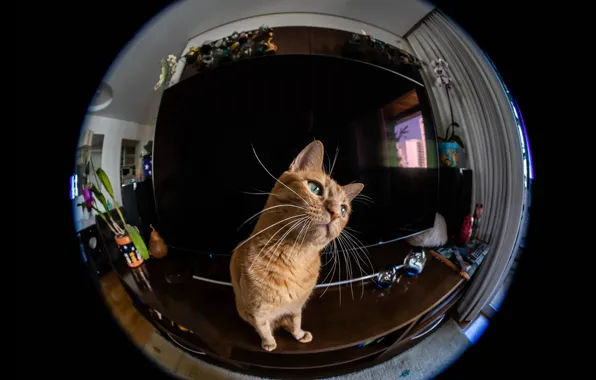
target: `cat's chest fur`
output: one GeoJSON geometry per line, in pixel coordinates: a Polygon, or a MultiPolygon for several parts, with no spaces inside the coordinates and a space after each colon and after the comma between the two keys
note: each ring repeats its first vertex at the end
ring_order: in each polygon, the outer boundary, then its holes
{"type": "Polygon", "coordinates": [[[311,249],[303,249],[298,251],[293,243],[280,246],[278,251],[273,255],[257,255],[262,247],[258,241],[254,246],[250,247],[249,262],[255,261],[247,274],[251,278],[254,285],[265,284],[260,291],[263,297],[275,302],[295,304],[304,303],[311,293],[316,283],[320,269],[320,256],[318,251],[311,249]]]}

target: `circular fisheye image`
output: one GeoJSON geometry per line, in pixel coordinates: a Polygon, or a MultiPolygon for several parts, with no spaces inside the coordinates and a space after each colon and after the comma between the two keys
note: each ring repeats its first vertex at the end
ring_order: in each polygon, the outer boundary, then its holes
{"type": "Polygon", "coordinates": [[[416,0],[378,3],[379,10],[366,1],[304,2],[226,2],[186,0],[173,3],[148,22],[115,59],[90,102],[79,139],[70,188],[76,232],[89,273],[100,282],[102,295],[113,315],[134,344],[165,372],[183,378],[236,379],[278,378],[427,379],[438,376],[475,344],[498,313],[525,245],[533,176],[531,156],[522,114],[492,61],[463,29],[433,4],[416,0]]]}

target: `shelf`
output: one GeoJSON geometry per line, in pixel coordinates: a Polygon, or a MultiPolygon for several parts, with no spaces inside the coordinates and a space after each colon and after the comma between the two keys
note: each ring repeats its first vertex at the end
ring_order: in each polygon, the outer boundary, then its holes
{"type": "Polygon", "coordinates": [[[463,292],[463,288],[460,288],[438,306],[432,311],[426,314],[408,334],[404,339],[412,339],[413,336],[419,335],[424,331],[424,333],[419,337],[421,338],[425,336],[433,329],[438,326],[430,327],[437,323],[441,318],[445,318],[446,314],[455,304],[460,298],[463,292]],[[432,328],[428,331],[424,330],[432,328]]]}
{"type": "MultiPolygon", "coordinates": [[[[382,337],[403,328],[435,308],[463,284],[464,280],[457,274],[437,260],[429,259],[421,275],[412,279],[405,293],[398,289],[380,290],[371,281],[364,284],[364,296],[360,299],[362,284],[356,283],[353,288],[354,296],[352,300],[349,286],[341,286],[341,305],[339,301],[339,287],[330,288],[321,299],[320,292],[315,293],[304,309],[303,318],[303,328],[314,335],[313,341],[306,344],[300,343],[284,332],[276,332],[277,347],[274,354],[318,354],[350,348],[364,342],[382,337]]],[[[172,250],[164,260],[150,259],[144,265],[151,284],[151,290],[136,283],[135,278],[124,262],[116,268],[123,280],[145,303],[195,332],[208,347],[219,346],[262,353],[259,336],[249,324],[240,319],[235,309],[234,295],[231,287],[198,281],[190,278],[184,283],[169,284],[164,278],[169,266],[184,257],[172,250]]],[[[405,243],[380,246],[369,250],[372,261],[401,262],[408,250],[405,243]]],[[[224,265],[215,265],[211,268],[226,269],[224,265]]]]}
{"type": "Polygon", "coordinates": [[[180,347],[187,351],[194,352],[192,351],[204,353],[209,350],[202,340],[189,331],[184,331],[173,325],[172,324],[173,320],[162,314],[162,319],[160,319],[151,314],[149,307],[138,300],[133,299],[133,304],[139,312],[142,315],[151,322],[163,334],[169,335],[171,339],[174,337],[180,347]]]}
{"type": "Polygon", "coordinates": [[[245,364],[258,366],[268,368],[291,369],[322,368],[347,363],[371,357],[384,351],[389,347],[408,329],[404,327],[396,331],[387,335],[380,341],[374,342],[362,347],[354,346],[343,349],[312,354],[289,355],[263,351],[259,352],[240,349],[233,349],[230,359],[245,364]]]}
{"type": "Polygon", "coordinates": [[[377,343],[362,347],[353,347],[345,349],[315,354],[291,355],[278,354],[266,352],[261,352],[249,351],[238,349],[233,349],[230,359],[245,364],[267,368],[290,369],[298,369],[319,368],[343,364],[373,356],[387,349],[387,346],[377,343]]]}

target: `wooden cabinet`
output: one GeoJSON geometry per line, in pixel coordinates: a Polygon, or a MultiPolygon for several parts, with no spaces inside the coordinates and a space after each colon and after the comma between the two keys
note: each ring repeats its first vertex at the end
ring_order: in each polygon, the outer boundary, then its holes
{"type": "MultiPolygon", "coordinates": [[[[144,266],[151,288],[138,283],[130,268],[120,261],[115,263],[116,270],[140,312],[153,323],[160,332],[176,346],[196,357],[231,369],[265,377],[302,378],[333,376],[372,366],[389,359],[411,347],[427,337],[443,323],[462,293],[465,282],[461,277],[439,261],[430,257],[421,275],[412,279],[406,291],[397,287],[387,290],[378,289],[371,281],[364,284],[364,295],[360,299],[360,283],[354,283],[354,299],[348,286],[343,286],[341,306],[338,287],[328,289],[323,298],[318,297],[325,288],[317,288],[303,313],[303,328],[313,333],[314,340],[307,344],[298,343],[285,331],[277,331],[275,335],[278,346],[274,352],[264,352],[260,346],[260,340],[254,329],[238,317],[234,305],[232,288],[190,278],[184,283],[171,284],[164,280],[171,264],[181,261],[194,268],[193,257],[172,249],[165,259],[147,261],[144,266]],[[177,328],[178,324],[185,326],[184,330],[177,328]]],[[[409,249],[404,242],[397,242],[369,249],[374,268],[383,267],[389,263],[402,262],[409,249]]],[[[227,270],[227,265],[210,265],[213,272],[227,270]]],[[[222,273],[202,273],[209,278],[222,278],[222,273]]],[[[230,258],[214,256],[213,261],[226,261],[230,258]]],[[[203,259],[199,264],[205,269],[206,264],[203,259]]]]}

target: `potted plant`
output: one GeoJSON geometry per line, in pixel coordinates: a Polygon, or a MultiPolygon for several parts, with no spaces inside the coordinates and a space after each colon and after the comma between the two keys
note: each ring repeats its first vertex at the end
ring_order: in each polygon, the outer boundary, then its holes
{"type": "Polygon", "coordinates": [[[451,123],[447,126],[445,136],[443,137],[439,136],[439,156],[441,165],[449,167],[458,167],[459,157],[459,148],[465,149],[464,144],[460,137],[455,134],[455,128],[460,128],[460,125],[454,121],[453,112],[450,96],[450,91],[452,88],[453,79],[447,74],[448,63],[441,58],[431,61],[431,65],[433,68],[433,72],[436,77],[436,85],[440,87],[444,86],[446,91],[450,111],[451,123]]]}
{"type": "Polygon", "coordinates": [[[112,201],[120,219],[120,223],[108,212],[105,213],[98,209],[97,201],[103,206],[104,210],[109,211],[111,207],[108,200],[96,185],[90,182],[86,183],[83,189],[83,195],[84,201],[77,205],[86,208],[88,211],[95,210],[100,217],[105,221],[107,225],[114,234],[115,240],[129,267],[139,267],[149,256],[149,252],[137,228],[127,223],[115,199],[113,189],[110,181],[103,169],[99,168],[94,173],[98,184],[100,183],[108,194],[112,201]]]}

